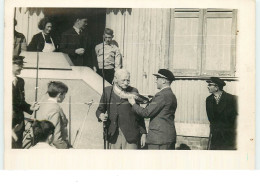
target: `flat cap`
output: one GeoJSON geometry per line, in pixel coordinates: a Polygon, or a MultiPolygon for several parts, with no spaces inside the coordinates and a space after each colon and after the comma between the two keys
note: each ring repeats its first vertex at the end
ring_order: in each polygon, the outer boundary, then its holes
{"type": "Polygon", "coordinates": [[[214,83],[221,87],[225,86],[226,84],[223,80],[217,77],[210,77],[210,79],[205,82],[210,83],[214,83]]]}
{"type": "Polygon", "coordinates": [[[170,81],[174,81],[175,79],[174,75],[173,74],[170,70],[166,69],[159,69],[158,73],[156,74],[152,74],[155,76],[167,79],[170,81]]]}
{"type": "Polygon", "coordinates": [[[27,63],[22,60],[26,57],[22,56],[18,56],[17,55],[13,56],[13,64],[23,65],[23,63],[27,63]]]}

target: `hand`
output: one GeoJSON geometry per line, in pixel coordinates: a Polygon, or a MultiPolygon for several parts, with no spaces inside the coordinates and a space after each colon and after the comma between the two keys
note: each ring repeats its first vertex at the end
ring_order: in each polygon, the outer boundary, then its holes
{"type": "Polygon", "coordinates": [[[130,96],[132,97],[128,98],[129,103],[132,105],[136,103],[134,96],[130,96]]]}
{"type": "Polygon", "coordinates": [[[39,110],[40,106],[38,102],[34,102],[30,107],[31,112],[32,111],[36,111],[39,110]]]}
{"type": "Polygon", "coordinates": [[[146,134],[142,134],[141,139],[141,147],[142,149],[145,145],[146,141],[146,134]]]}
{"type": "Polygon", "coordinates": [[[75,53],[79,55],[83,55],[85,51],[85,49],[83,48],[79,48],[75,50],[75,53]]]}
{"type": "Polygon", "coordinates": [[[107,114],[101,113],[99,117],[102,121],[103,122],[107,121],[108,117],[107,113],[105,113],[107,114]]]}

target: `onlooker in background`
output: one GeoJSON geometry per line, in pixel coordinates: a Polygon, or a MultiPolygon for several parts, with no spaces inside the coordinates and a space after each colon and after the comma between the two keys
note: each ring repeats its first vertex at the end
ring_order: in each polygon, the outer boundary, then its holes
{"type": "Polygon", "coordinates": [[[87,23],[87,18],[85,17],[79,17],[75,20],[73,28],[71,28],[63,33],[61,37],[60,47],[60,51],[64,53],[68,54],[72,62],[75,66],[86,66],[92,68],[94,67],[92,54],[94,49],[92,45],[91,37],[89,35],[86,31],[87,23]]]}
{"type": "Polygon", "coordinates": [[[27,46],[25,36],[21,33],[20,33],[15,30],[15,26],[17,25],[17,21],[18,20],[14,19],[14,41],[13,52],[13,56],[17,56],[20,55],[20,54],[22,50],[25,51],[27,50],[27,46]]]}
{"type": "Polygon", "coordinates": [[[237,97],[225,92],[222,88],[227,84],[223,80],[217,77],[212,77],[206,81],[208,84],[208,89],[211,95],[207,97],[206,102],[206,108],[207,114],[210,124],[210,128],[209,149],[212,150],[236,150],[236,119],[238,114],[237,107],[237,97]]]}
{"type": "Polygon", "coordinates": [[[33,130],[34,140],[36,144],[36,145],[31,148],[32,149],[55,149],[55,147],[51,146],[52,142],[53,142],[54,134],[55,127],[54,126],[50,121],[45,121],[47,120],[40,121],[36,120],[32,125],[33,130]]]}
{"type": "Polygon", "coordinates": [[[129,98],[129,102],[132,106],[133,111],[139,115],[145,118],[150,118],[149,128],[146,142],[148,145],[148,150],[175,150],[176,137],[175,122],[174,123],[175,116],[175,112],[177,108],[177,100],[174,94],[171,89],[170,85],[175,78],[172,72],[166,69],[160,69],[157,74],[153,74],[157,77],[156,84],[157,82],[157,87],[160,91],[156,94],[146,108],[143,108],[136,104],[134,98],[129,98]]]}
{"type": "Polygon", "coordinates": [[[58,43],[57,39],[53,36],[52,32],[53,24],[49,18],[45,17],[46,18],[41,19],[38,25],[38,28],[42,31],[35,35],[33,37],[29,45],[28,46],[28,51],[33,51],[48,52],[52,52],[57,51],[58,47],[58,43]]]}
{"type": "Polygon", "coordinates": [[[68,121],[62,109],[58,103],[62,103],[65,98],[66,93],[68,92],[68,88],[67,85],[59,81],[52,81],[48,84],[48,88],[47,92],[49,96],[49,98],[47,102],[42,103],[40,108],[37,112],[37,119],[40,120],[47,120],[53,123],[55,127],[53,144],[56,148],[61,149],[66,149],[70,147],[68,140],[67,129],[67,125],[68,121]]]}
{"type": "Polygon", "coordinates": [[[144,119],[140,117],[132,111],[131,106],[128,102],[126,96],[135,96],[139,93],[137,89],[129,86],[130,74],[127,70],[123,69],[118,69],[115,73],[114,85],[106,87],[101,97],[99,106],[96,112],[96,115],[99,121],[111,123],[108,126],[108,140],[110,149],[138,149],[138,145],[141,141],[141,147],[144,147],[145,143],[146,134],[146,130],[145,126],[144,119]]]}
{"type": "Polygon", "coordinates": [[[12,148],[22,148],[23,133],[25,129],[24,118],[24,113],[22,112],[27,112],[28,114],[32,114],[33,112],[34,111],[39,109],[39,105],[38,103],[34,103],[33,105],[28,104],[25,100],[25,96],[24,87],[25,83],[23,79],[16,75],[20,75],[22,68],[23,70],[23,66],[24,60],[23,62],[24,57],[22,56],[14,56],[13,59],[12,74],[13,72],[12,93],[12,105],[13,103],[12,110],[12,148]]]}
{"type": "Polygon", "coordinates": [[[105,28],[103,38],[104,36],[104,67],[103,64],[103,43],[98,44],[95,48],[96,56],[97,54],[98,68],[99,68],[97,71],[100,76],[103,76],[102,69],[104,69],[104,76],[105,80],[112,84],[114,77],[115,70],[120,69],[122,66],[122,56],[121,56],[119,48],[112,42],[113,36],[114,38],[113,31],[114,30],[107,28],[105,28]]]}

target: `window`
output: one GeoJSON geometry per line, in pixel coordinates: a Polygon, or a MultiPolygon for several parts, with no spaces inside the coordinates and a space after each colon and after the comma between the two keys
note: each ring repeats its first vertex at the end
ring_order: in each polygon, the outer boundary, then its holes
{"type": "Polygon", "coordinates": [[[216,76],[231,77],[235,77],[235,59],[236,37],[236,18],[237,10],[226,10],[204,9],[192,9],[187,10],[181,9],[171,9],[170,18],[170,36],[169,59],[169,68],[178,76],[208,76],[212,75],[216,76]]]}

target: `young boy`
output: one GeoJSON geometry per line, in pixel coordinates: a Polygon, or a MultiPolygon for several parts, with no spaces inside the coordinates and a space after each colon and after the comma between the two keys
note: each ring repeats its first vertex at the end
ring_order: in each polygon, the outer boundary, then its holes
{"type": "Polygon", "coordinates": [[[47,102],[42,103],[40,108],[37,113],[37,119],[40,120],[47,120],[53,123],[55,127],[53,143],[54,146],[59,149],[66,149],[70,147],[69,143],[67,139],[68,135],[67,134],[67,125],[68,121],[62,109],[59,105],[65,98],[65,96],[68,91],[68,86],[63,83],[59,81],[51,81],[48,85],[48,90],[47,92],[49,96],[49,98],[47,102]]]}

